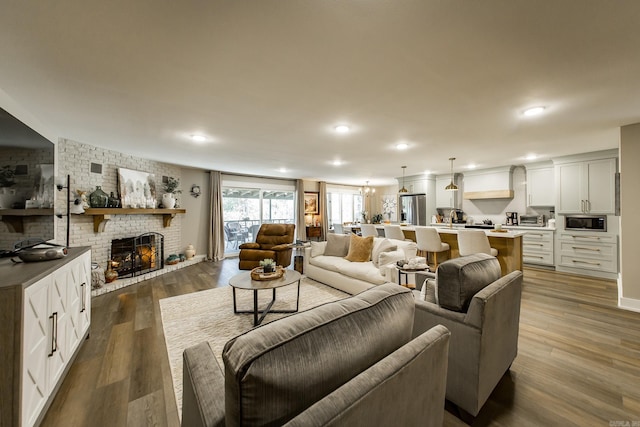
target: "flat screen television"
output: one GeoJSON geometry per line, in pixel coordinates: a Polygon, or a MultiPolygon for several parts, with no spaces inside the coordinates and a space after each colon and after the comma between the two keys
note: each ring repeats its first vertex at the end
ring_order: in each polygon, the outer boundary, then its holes
{"type": "Polygon", "coordinates": [[[46,241],[54,239],[54,202],[56,189],[54,183],[54,143],[50,141],[23,123],[4,109],[0,108],[0,218],[0,251],[11,250],[22,243],[39,239],[46,241]]]}

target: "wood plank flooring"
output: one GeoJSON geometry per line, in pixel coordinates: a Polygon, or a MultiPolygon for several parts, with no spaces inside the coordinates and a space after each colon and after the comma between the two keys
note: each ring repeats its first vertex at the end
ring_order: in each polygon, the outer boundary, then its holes
{"type": "MultiPolygon", "coordinates": [[[[616,282],[580,277],[525,267],[518,355],[509,373],[505,375],[472,425],[477,426],[607,426],[616,421],[640,424],[640,314],[616,308],[616,282]]],[[[43,421],[42,426],[179,426],[165,346],[158,301],[163,298],[227,285],[229,278],[238,272],[236,258],[214,263],[200,263],[93,299],[91,332],[43,421]]],[[[446,406],[444,426],[462,426],[467,425],[454,415],[455,409],[446,406]]],[[[408,398],[420,391],[407,391],[408,398]]]]}

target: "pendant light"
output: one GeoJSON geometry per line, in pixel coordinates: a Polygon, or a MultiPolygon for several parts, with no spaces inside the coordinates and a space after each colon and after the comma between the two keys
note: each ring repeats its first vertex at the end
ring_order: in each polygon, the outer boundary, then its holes
{"type": "Polygon", "coordinates": [[[449,159],[451,163],[451,180],[450,184],[445,187],[445,190],[450,191],[458,191],[458,186],[454,184],[453,162],[456,159],[452,157],[453,158],[449,158],[449,159]]]}
{"type": "Polygon", "coordinates": [[[405,174],[405,170],[407,166],[402,166],[403,173],[402,174],[402,187],[399,191],[399,193],[407,193],[408,191],[405,187],[404,183],[405,179],[404,181],[405,174]]]}

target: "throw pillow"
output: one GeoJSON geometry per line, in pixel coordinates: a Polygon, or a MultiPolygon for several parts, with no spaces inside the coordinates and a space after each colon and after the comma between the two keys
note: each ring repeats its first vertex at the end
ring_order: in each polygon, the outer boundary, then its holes
{"type": "Polygon", "coordinates": [[[325,249],[326,245],[326,242],[312,242],[314,241],[310,242],[311,250],[311,258],[316,257],[324,254],[325,249]]]}
{"type": "Polygon", "coordinates": [[[397,249],[397,245],[393,244],[390,240],[385,238],[376,245],[374,246],[371,258],[373,263],[377,268],[379,265],[379,258],[381,253],[394,251],[397,249]]]}
{"type": "Polygon", "coordinates": [[[350,234],[349,249],[347,255],[345,259],[352,262],[366,262],[370,260],[374,241],[373,236],[363,237],[358,236],[354,234],[350,234]]]}
{"type": "Polygon", "coordinates": [[[348,253],[350,245],[349,235],[343,234],[337,234],[331,233],[327,235],[327,243],[324,252],[324,256],[330,256],[345,257],[348,253]]]}
{"type": "Polygon", "coordinates": [[[405,260],[405,252],[402,250],[392,250],[394,251],[384,252],[380,253],[379,258],[379,263],[378,267],[380,268],[388,264],[395,263],[399,261],[405,260]]]}

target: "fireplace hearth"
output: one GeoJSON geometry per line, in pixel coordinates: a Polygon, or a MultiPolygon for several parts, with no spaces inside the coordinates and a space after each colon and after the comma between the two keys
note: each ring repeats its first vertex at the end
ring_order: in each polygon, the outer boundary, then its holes
{"type": "Polygon", "coordinates": [[[113,269],[118,272],[118,277],[131,277],[162,269],[164,266],[164,235],[152,232],[133,237],[111,240],[111,256],[110,261],[113,269]]]}

